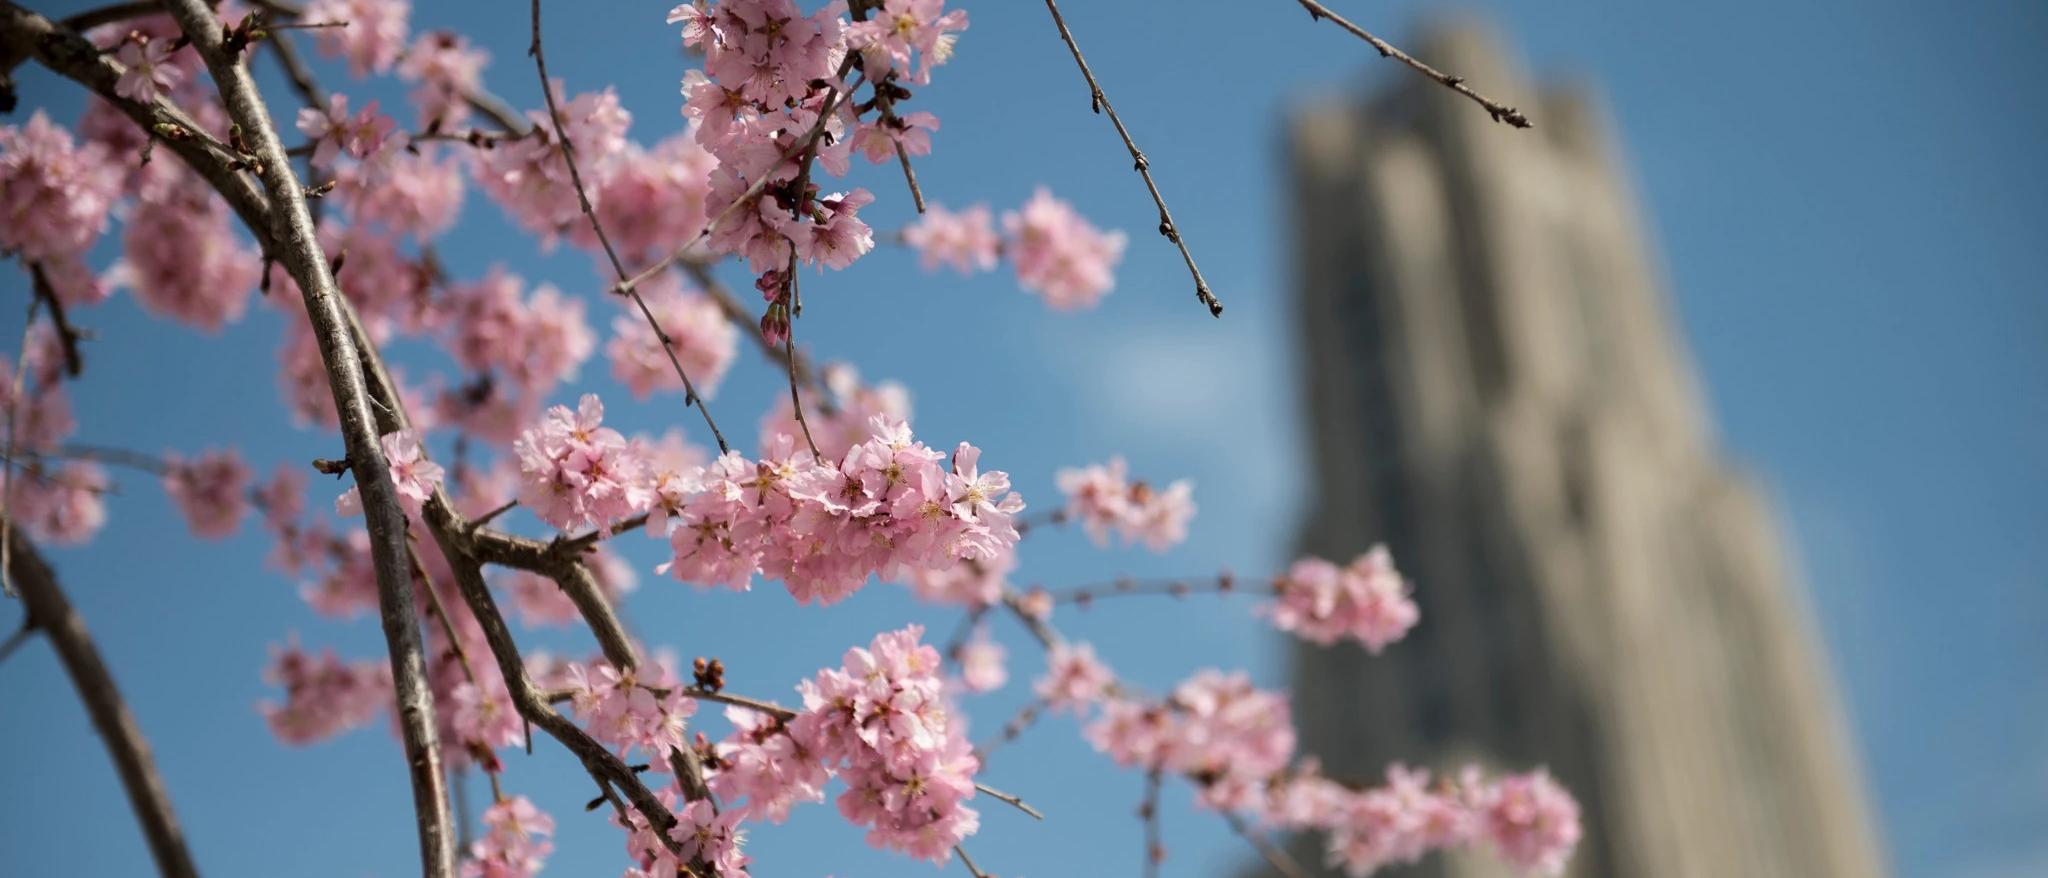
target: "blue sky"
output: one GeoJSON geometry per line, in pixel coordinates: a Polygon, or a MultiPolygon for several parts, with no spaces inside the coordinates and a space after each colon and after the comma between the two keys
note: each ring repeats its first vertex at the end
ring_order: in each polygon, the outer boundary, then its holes
{"type": "MultiPolygon", "coordinates": [[[[1606,93],[1728,451],[1774,487],[1845,693],[1890,855],[1900,875],[1961,878],[2048,873],[2048,694],[2037,681],[2048,664],[2048,382],[2047,223],[2047,10],[2034,3],[1477,3],[1535,70],[1590,78],[1606,93]]],[[[1037,4],[964,3],[974,18],[955,59],[917,99],[945,123],[919,177],[935,201],[1013,206],[1044,182],[1095,220],[1133,233],[1116,292],[1095,312],[1051,315],[1005,277],[923,276],[905,253],[889,251],[808,285],[802,337],[820,353],[911,384],[920,434],[935,443],[971,438],[1040,506],[1052,503],[1054,469],[1124,452],[1144,476],[1194,478],[1201,511],[1188,544],[1169,555],[1094,550],[1075,534],[1032,535],[1020,580],[1067,585],[1125,573],[1263,572],[1286,560],[1304,474],[1292,383],[1278,123],[1306,96],[1376,86],[1404,73],[1287,2],[1228,3],[1069,3],[1068,20],[1142,146],[1207,275],[1230,309],[1219,323],[1196,307],[1175,251],[1151,234],[1151,205],[1037,4]]],[[[255,710],[266,649],[291,633],[357,657],[382,655],[376,625],[316,618],[262,562],[265,540],[253,526],[225,543],[194,543],[150,480],[123,476],[109,526],[92,548],[52,554],[150,739],[201,865],[212,875],[405,875],[414,863],[404,773],[394,738],[373,729],[312,750],[285,749],[267,735],[255,710]]],[[[280,319],[266,308],[215,338],[152,322],[124,298],[77,317],[99,333],[73,397],[83,440],[158,450],[237,444],[261,467],[333,454],[333,439],[289,428],[271,376],[280,319]]],[[[0,667],[0,851],[21,874],[135,875],[148,861],[103,753],[48,648],[34,643],[0,667]]],[[[627,610],[649,640],[727,660],[734,689],[772,697],[872,633],[915,620],[948,631],[953,619],[877,587],[830,611],[797,608],[772,586],[749,595],[700,594],[647,574],[627,610]]],[[[1057,719],[994,758],[986,777],[1045,809],[1043,825],[991,806],[972,848],[984,866],[1007,875],[1122,874],[1138,864],[1137,777],[1111,772],[1057,719]]],[[[1269,685],[1284,681],[1279,645],[1240,601],[1108,606],[1064,621],[1138,682],[1157,689],[1205,665],[1246,666],[1269,685]]],[[[594,18],[550,4],[550,67],[576,91],[616,82],[643,143],[678,128],[676,82],[685,67],[661,3],[616,3],[594,18]]],[[[613,831],[576,808],[591,791],[559,749],[537,742],[535,757],[511,760],[507,782],[557,814],[560,874],[605,874],[620,863],[613,831]]],[[[826,806],[754,837],[761,875],[881,876],[929,869],[870,851],[826,806]]],[[[457,275],[478,275],[495,261],[594,298],[600,280],[581,253],[543,254],[476,198],[441,253],[457,275]]],[[[490,86],[522,107],[538,100],[519,4],[421,4],[414,27],[459,27],[493,51],[490,86]]],[[[1190,872],[1244,855],[1220,822],[1187,809],[1182,788],[1164,818],[1173,867],[1190,872]]],[[[747,435],[782,387],[777,373],[744,354],[715,404],[729,431],[747,435]]],[[[627,427],[698,426],[673,397],[632,405],[595,363],[584,371],[627,427]]],[[[1351,2],[1336,8],[1395,39],[1435,4],[1351,2]]],[[[910,213],[898,177],[887,167],[858,171],[885,229],[910,213]]],[[[74,118],[76,89],[25,69],[22,104],[74,118]]],[[[1020,701],[1016,690],[971,705],[977,728],[993,731],[1020,701]]],[[[1026,679],[1040,666],[1017,632],[1000,629],[1026,679]]],[[[4,301],[25,301],[23,279],[6,273],[4,301]]],[[[18,338],[19,308],[7,308],[0,337],[18,338]]],[[[582,650],[580,639],[535,637],[536,644],[582,650]]],[[[399,349],[401,362],[435,363],[423,349],[399,349]]]]}

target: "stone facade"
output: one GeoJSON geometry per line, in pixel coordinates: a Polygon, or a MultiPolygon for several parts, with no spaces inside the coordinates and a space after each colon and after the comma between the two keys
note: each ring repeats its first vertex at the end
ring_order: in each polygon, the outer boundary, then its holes
{"type": "MultiPolygon", "coordinates": [[[[1763,494],[1720,454],[1610,132],[1584,88],[1536,88],[1480,30],[1466,25],[1437,28],[1410,48],[1532,116],[1535,130],[1512,130],[1428,80],[1386,67],[1384,95],[1304,107],[1289,124],[1299,348],[1314,473],[1301,549],[1341,560],[1383,541],[1416,585],[1424,619],[1410,637],[1375,659],[1354,648],[1297,648],[1293,691],[1304,745],[1338,778],[1372,780],[1388,760],[1446,768],[1472,758],[1504,769],[1546,765],[1581,798],[1589,832],[1569,875],[1674,878],[1855,878],[1886,873],[1821,650],[1763,494]]],[[[1504,875],[1483,856],[1454,856],[1394,874],[1504,875]]]]}

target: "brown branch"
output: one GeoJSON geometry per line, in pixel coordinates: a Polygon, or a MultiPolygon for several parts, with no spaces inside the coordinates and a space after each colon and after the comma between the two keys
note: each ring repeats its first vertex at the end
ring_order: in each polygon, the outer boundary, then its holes
{"type": "MultiPolygon", "coordinates": [[[[21,401],[26,392],[26,375],[30,341],[35,319],[42,301],[40,297],[31,298],[25,319],[21,344],[14,367],[8,394],[8,407],[4,414],[6,420],[4,457],[11,462],[17,454],[16,444],[21,401]]],[[[10,501],[14,493],[11,472],[7,478],[0,482],[0,510],[0,593],[13,598],[16,593],[11,577],[10,555],[14,530],[9,513],[10,501]]]]}
{"type": "Polygon", "coordinates": [[[6,567],[9,578],[18,584],[30,622],[48,637],[87,710],[94,727],[105,744],[145,836],[159,872],[168,878],[195,878],[198,874],[146,740],[92,641],[84,623],[61,590],[54,573],[27,538],[8,529],[13,548],[6,567]]]}
{"type": "Polygon", "coordinates": [[[1106,113],[1125,145],[1159,212],[1158,231],[1178,248],[1194,281],[1198,300],[1208,308],[1212,316],[1220,317],[1224,307],[1210,289],[1187,246],[1149,170],[1149,161],[1136,144],[1094,76],[1063,18],[1055,0],[1046,0],[1046,5],[1058,30],[1091,90],[1091,109],[1098,113],[1106,113]]]}
{"type": "Polygon", "coordinates": [[[1012,806],[1033,818],[1041,821],[1045,819],[1043,813],[1027,803],[1017,796],[1002,791],[982,783],[977,782],[974,787],[980,792],[1012,806]]]}
{"type": "Polygon", "coordinates": [[[1144,826],[1144,850],[1143,875],[1147,878],[1157,878],[1165,856],[1159,810],[1159,800],[1162,783],[1162,770],[1156,763],[1145,773],[1145,791],[1137,812],[1144,826]]]}
{"type": "Polygon", "coordinates": [[[998,748],[1014,741],[1025,731],[1029,729],[1045,711],[1047,704],[1043,699],[1035,699],[1023,707],[1005,723],[996,737],[974,748],[974,754],[978,761],[985,762],[988,755],[998,748]]]}
{"type": "Polygon", "coordinates": [[[1126,577],[1108,583],[1083,586],[1049,592],[1054,603],[1073,603],[1085,609],[1095,601],[1107,597],[1145,595],[1162,595],[1178,598],[1200,593],[1210,593],[1222,595],[1246,593],[1243,582],[1230,573],[1224,573],[1211,578],[1196,580],[1184,578],[1138,580],[1126,577]]]}
{"type": "Polygon", "coordinates": [[[125,2],[89,10],[69,16],[62,20],[62,26],[82,33],[95,27],[145,16],[161,12],[161,3],[154,0],[142,0],[142,2],[125,2]]]}
{"type": "Polygon", "coordinates": [[[677,356],[673,340],[663,328],[630,278],[590,201],[576,161],[574,146],[566,134],[547,70],[542,39],[541,0],[530,0],[532,39],[528,52],[534,59],[549,116],[581,208],[619,279],[621,291],[632,298],[656,336],[686,392],[686,406],[694,406],[699,411],[722,453],[730,450],[714,419],[677,356]]]}
{"type": "Polygon", "coordinates": [[[82,360],[79,344],[83,337],[82,333],[70,324],[63,304],[57,295],[40,263],[30,263],[34,295],[45,304],[59,339],[66,373],[75,378],[82,373],[82,360]]]}
{"type": "Polygon", "coordinates": [[[963,864],[974,878],[992,878],[986,873],[980,869],[962,845],[956,844],[953,848],[954,853],[957,854],[963,864]]]}
{"type": "Polygon", "coordinates": [[[1481,95],[1466,85],[1464,78],[1446,74],[1415,58],[1344,18],[1315,0],[1296,0],[1308,13],[1313,21],[1326,19],[1370,44],[1381,57],[1393,59],[1482,106],[1496,122],[1501,122],[1516,128],[1530,128],[1533,124],[1526,116],[1517,110],[1481,95]]]}
{"type": "Polygon", "coordinates": [[[229,115],[253,151],[263,185],[271,201],[267,228],[274,245],[268,255],[281,261],[300,288],[319,346],[362,502],[378,588],[381,615],[394,676],[398,712],[413,789],[423,873],[434,878],[454,875],[454,837],[431,695],[425,683],[422,652],[406,546],[407,525],[376,433],[358,354],[331,270],[318,242],[304,194],[249,71],[222,49],[222,26],[202,0],[166,0],[166,6],[207,65],[229,115]]]}

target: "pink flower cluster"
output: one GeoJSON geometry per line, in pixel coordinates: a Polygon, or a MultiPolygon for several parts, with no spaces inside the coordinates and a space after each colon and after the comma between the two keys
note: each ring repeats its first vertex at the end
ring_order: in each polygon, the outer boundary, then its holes
{"type": "MultiPolygon", "coordinates": [[[[650,287],[641,291],[662,330],[672,343],[671,350],[703,399],[712,399],[736,353],[739,333],[716,302],[698,291],[683,291],[678,286],[650,287]]],[[[682,386],[657,334],[637,310],[614,318],[612,338],[605,347],[614,378],[642,400],[658,390],[680,390],[682,386]]]]}
{"type": "Polygon", "coordinates": [[[1048,651],[1048,673],[1035,684],[1035,693],[1053,710],[1069,710],[1080,715],[1109,696],[1114,689],[1115,677],[1097,658],[1092,645],[1085,643],[1074,645],[1056,643],[1048,651]]]}
{"type": "Polygon", "coordinates": [[[847,29],[847,44],[863,54],[866,74],[872,79],[892,74],[918,84],[928,83],[931,68],[946,61],[950,57],[957,32],[968,27],[968,17],[965,11],[944,11],[944,0],[882,0],[865,21],[853,23],[847,29]],[[918,64],[913,72],[912,55],[917,55],[918,64]]]}
{"type": "Polygon", "coordinates": [[[992,214],[987,205],[977,204],[956,213],[936,204],[930,204],[923,215],[903,230],[903,241],[919,253],[922,267],[927,271],[946,265],[963,274],[995,269],[1002,242],[994,230],[992,214]]]}
{"type": "Polygon", "coordinates": [[[564,671],[562,686],[569,691],[576,715],[593,736],[623,751],[637,747],[646,757],[653,771],[666,772],[669,751],[688,746],[685,733],[688,718],[694,714],[697,702],[683,696],[676,675],[661,662],[649,663],[632,670],[622,670],[603,660],[570,665],[564,671]]]}
{"type": "Polygon", "coordinates": [[[602,426],[603,405],[595,394],[584,394],[575,413],[563,405],[550,408],[539,425],[524,431],[512,445],[521,469],[520,503],[543,520],[558,528],[605,525],[648,509],[651,499],[642,449],[628,443],[618,431],[602,426]]]}
{"type": "Polygon", "coordinates": [[[398,61],[405,47],[411,3],[407,0],[312,0],[305,7],[299,19],[308,22],[345,22],[347,26],[325,27],[313,30],[317,48],[323,56],[346,58],[353,76],[361,77],[390,70],[398,61]]]}
{"type": "Polygon", "coordinates": [[[259,707],[274,734],[285,743],[299,745],[310,744],[371,723],[393,703],[394,697],[388,664],[378,660],[343,662],[329,650],[317,656],[307,654],[294,644],[274,652],[273,664],[264,674],[265,681],[285,688],[284,704],[265,702],[259,707]]]}
{"type": "Polygon", "coordinates": [[[1020,210],[1003,215],[1007,255],[1012,260],[1023,288],[1042,295],[1049,306],[1057,310],[1072,310],[1094,306],[1114,285],[1113,272],[1126,246],[1126,236],[1120,231],[1100,232],[1069,205],[1041,186],[1020,210]]]}
{"type": "MultiPolygon", "coordinates": [[[[824,458],[840,459],[854,446],[870,438],[872,420],[879,415],[889,421],[910,421],[912,412],[907,389],[895,381],[883,381],[871,386],[864,384],[853,366],[833,361],[822,368],[822,378],[830,397],[830,411],[824,410],[816,399],[807,400],[805,410],[811,436],[824,458]]],[[[794,408],[779,394],[775,406],[761,422],[758,435],[763,438],[763,450],[776,436],[802,436],[802,427],[794,416],[794,408]]]]}
{"type": "Polygon", "coordinates": [[[25,338],[28,344],[19,395],[13,357],[0,357],[0,412],[11,413],[17,459],[0,470],[0,486],[4,486],[8,518],[39,538],[62,544],[80,544],[90,539],[105,522],[106,512],[103,497],[112,487],[102,467],[90,461],[57,461],[40,455],[55,451],[76,426],[59,372],[62,362],[55,333],[46,326],[38,326],[25,338]]]}
{"type": "MultiPolygon", "coordinates": [[[[424,504],[441,485],[443,469],[428,458],[413,431],[406,430],[385,434],[379,438],[379,442],[401,505],[408,515],[417,518],[424,504]]],[[[362,513],[359,488],[352,486],[336,500],[336,511],[343,515],[354,515],[362,513]]]]}
{"type": "MultiPolygon", "coordinates": [[[[543,110],[529,110],[527,115],[534,132],[522,138],[504,141],[474,155],[474,171],[482,189],[525,229],[550,241],[586,222],[581,216],[579,199],[552,122],[543,110]]],[[[625,148],[632,115],[621,106],[613,89],[563,98],[559,81],[549,85],[556,94],[561,123],[574,151],[579,170],[598,187],[590,196],[601,201],[604,181],[608,180],[625,148]]]]}
{"type": "Polygon", "coordinates": [[[400,77],[415,84],[409,98],[417,110],[421,126],[447,130],[466,122],[471,112],[467,97],[482,91],[482,72],[489,60],[489,52],[470,45],[466,37],[446,31],[421,34],[403,54],[398,69],[400,77]]]}
{"type": "Polygon", "coordinates": [[[1162,551],[1186,539],[1187,525],[1196,511],[1190,481],[1177,480],[1161,491],[1142,481],[1128,481],[1124,459],[1117,457],[1105,464],[1096,464],[1077,469],[1063,469],[1056,475],[1057,486],[1067,497],[1065,515],[1079,521],[1098,545],[1105,543],[1111,531],[1118,533],[1127,543],[1141,542],[1154,551],[1162,551]]]}
{"type": "Polygon", "coordinates": [[[522,279],[495,267],[481,282],[452,285],[447,293],[448,348],[459,363],[473,370],[501,374],[523,395],[543,396],[560,382],[574,377],[579,366],[595,351],[596,338],[584,318],[584,302],[564,296],[551,285],[538,285],[529,296],[521,296],[522,279]]]}
{"type": "Polygon", "coordinates": [[[1357,790],[1324,778],[1311,763],[1271,785],[1265,820],[1282,829],[1316,828],[1327,831],[1327,863],[1359,878],[1390,866],[1413,863],[1432,851],[1484,846],[1521,874],[1558,876],[1583,833],[1577,801],[1543,770],[1488,780],[1476,766],[1467,766],[1456,781],[1446,780],[1432,787],[1430,773],[1397,764],[1388,767],[1385,784],[1357,790]]]}
{"type": "Polygon", "coordinates": [[[226,324],[240,319],[262,277],[261,257],[234,231],[236,222],[225,203],[199,178],[169,162],[152,162],[145,176],[148,180],[125,222],[123,258],[109,274],[115,285],[129,287],[146,310],[216,333],[226,324]]]}
{"type": "Polygon", "coordinates": [[[10,251],[31,262],[65,262],[82,265],[83,254],[107,228],[110,212],[121,191],[121,174],[102,147],[94,143],[76,144],[69,132],[38,109],[24,126],[0,125],[0,251],[10,251]]]}
{"type": "Polygon", "coordinates": [[[1344,568],[1316,557],[1299,559],[1274,584],[1276,600],[1264,609],[1277,628],[1325,646],[1345,637],[1356,639],[1374,654],[1405,635],[1419,620],[1419,609],[1411,597],[1409,585],[1395,568],[1390,554],[1384,546],[1376,546],[1344,568]]]}
{"type": "Polygon", "coordinates": [[[876,636],[869,648],[850,648],[840,669],[827,669],[800,686],[806,710],[790,723],[792,736],[841,777],[848,787],[838,798],[839,811],[849,820],[868,827],[868,843],[937,862],[948,860],[952,847],[978,829],[978,813],[964,803],[975,794],[974,776],[980,766],[963,726],[945,698],[938,651],[919,642],[923,629],[912,626],[876,636]]]}
{"type": "Polygon", "coordinates": [[[185,516],[194,534],[206,539],[220,539],[234,534],[247,508],[247,495],[251,477],[248,467],[233,449],[208,450],[194,461],[186,462],[173,455],[165,455],[170,468],[163,476],[164,489],[185,516]]]}
{"type": "Polygon", "coordinates": [[[718,878],[748,878],[751,858],[741,851],[745,833],[737,826],[744,815],[738,810],[728,810],[720,815],[709,801],[692,801],[677,807],[679,797],[674,787],[654,792],[662,804],[676,816],[676,823],[668,828],[667,835],[680,849],[680,856],[672,852],[637,809],[626,810],[623,821],[615,814],[612,822],[626,831],[626,848],[635,865],[624,871],[623,878],[663,878],[692,874],[686,867],[693,861],[700,859],[712,865],[718,878]]]}
{"type": "Polygon", "coordinates": [[[1091,743],[1122,765],[1155,768],[1190,777],[1201,785],[1201,802],[1219,810],[1255,810],[1261,806],[1267,781],[1285,770],[1294,753],[1296,739],[1285,695],[1255,689],[1244,674],[1205,669],[1179,685],[1162,706],[1119,698],[1105,703],[1101,717],[1086,730],[1091,743]]]}
{"type": "Polygon", "coordinates": [[[873,573],[898,580],[915,571],[989,558],[1007,550],[1018,538],[1013,519],[1024,507],[1003,472],[978,470],[979,450],[963,441],[946,466],[945,455],[915,440],[907,424],[875,418],[869,439],[851,448],[838,461],[816,459],[786,434],[758,461],[731,454],[660,489],[662,516],[675,555],[667,570],[680,580],[744,590],[756,571],[781,581],[800,602],[834,603],[861,587],[873,573]]]}
{"type": "Polygon", "coordinates": [[[523,795],[499,800],[484,811],[482,818],[485,834],[471,843],[468,859],[463,862],[461,871],[464,878],[529,878],[539,873],[552,848],[551,837],[556,827],[552,817],[538,809],[523,795]]]}

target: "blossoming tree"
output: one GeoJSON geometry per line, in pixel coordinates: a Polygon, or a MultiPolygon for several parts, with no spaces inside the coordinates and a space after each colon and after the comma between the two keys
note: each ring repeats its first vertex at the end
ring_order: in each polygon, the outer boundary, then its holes
{"type": "MultiPolygon", "coordinates": [[[[108,466],[154,473],[200,540],[234,534],[253,509],[274,539],[273,561],[322,615],[379,614],[389,658],[355,662],[290,642],[265,673],[280,691],[262,715],[279,740],[304,745],[392,717],[410,770],[424,875],[527,876],[542,870],[557,819],[504,779],[506,759],[538,733],[570,751],[598,789],[589,809],[618,827],[626,876],[746,876],[745,829],[827,799],[877,847],[988,875],[967,853],[985,807],[1034,808],[976,778],[985,760],[1044,711],[1076,714],[1092,747],[1147,780],[1146,872],[1164,859],[1151,818],[1163,781],[1178,777],[1283,874],[1301,871],[1272,834],[1318,833],[1331,863],[1357,876],[1443,848],[1481,846],[1528,873],[1560,873],[1580,833],[1574,800],[1546,775],[1389,767],[1383,780],[1326,777],[1296,746],[1284,694],[1256,689],[1242,672],[1202,669],[1163,694],[1121,680],[1092,646],[1060,636],[1055,608],[1121,594],[1253,593],[1268,624],[1314,643],[1389,648],[1419,621],[1417,600],[1383,548],[1353,560],[1305,558],[1270,577],[1020,590],[1009,579],[1030,530],[1062,525],[1163,552],[1182,540],[1195,509],[1189,484],[1134,481],[1121,458],[1058,472],[1059,500],[1034,511],[973,444],[930,445],[912,431],[905,389],[811,362],[796,342],[804,278],[851,269],[882,238],[914,248],[927,269],[1008,270],[1051,309],[1087,309],[1111,289],[1127,237],[1097,228],[1045,187],[1013,210],[928,204],[912,161],[932,151],[939,118],[912,93],[942,74],[970,17],[940,0],[852,0],[806,9],[795,0],[695,0],[668,13],[699,66],[678,72],[686,130],[651,146],[634,142],[613,90],[577,90],[548,75],[540,3],[531,3],[531,55],[543,105],[517,113],[486,88],[487,53],[458,33],[410,34],[405,0],[122,3],[57,20],[0,0],[0,72],[38,63],[93,95],[70,128],[36,107],[0,128],[0,252],[30,279],[30,328],[0,373],[6,428],[0,564],[27,617],[0,657],[37,632],[56,645],[112,752],[163,873],[197,874],[141,738],[37,545],[88,543],[108,515],[108,466]],[[65,385],[85,374],[79,313],[123,291],[161,318],[208,333],[241,318],[253,299],[288,313],[278,374],[290,418],[340,435],[339,456],[311,467],[354,482],[317,513],[301,467],[257,477],[232,448],[179,457],[75,444],[65,385]],[[776,694],[728,691],[721,661],[651,661],[616,609],[635,572],[610,549],[612,539],[644,530],[669,547],[657,572],[702,590],[777,586],[798,603],[826,607],[880,581],[959,610],[959,632],[937,643],[918,627],[850,634],[844,660],[776,694]],[[433,251],[472,189],[542,244],[597,256],[620,316],[594,327],[585,298],[498,270],[451,277],[433,251]],[[1006,685],[1005,654],[986,624],[1009,615],[1047,654],[1031,707],[979,747],[965,733],[970,698],[1006,685]],[[707,405],[745,342],[786,375],[751,452],[731,447],[707,405]],[[599,352],[631,395],[679,394],[697,419],[663,436],[628,436],[605,424],[604,402],[567,384],[599,352]],[[352,83],[394,76],[409,86],[409,106],[386,108],[318,82],[299,43],[344,63],[352,83]],[[447,776],[452,767],[484,773],[493,791],[475,840],[458,845],[447,776]],[[412,385],[386,367],[381,346],[401,337],[441,345],[457,371],[412,385]],[[586,657],[522,653],[507,616],[529,625],[582,625],[597,645],[586,657]],[[907,197],[921,218],[880,235],[861,216],[878,197],[907,197]],[[744,265],[762,302],[750,306],[711,272],[727,259],[744,265]],[[899,196],[852,185],[858,158],[903,179],[899,196]],[[251,64],[278,63],[295,94],[259,94],[251,64]],[[88,251],[119,233],[119,261],[91,266],[88,251]],[[495,524],[515,509],[539,523],[527,536],[495,524]]],[[[1158,209],[1160,234],[1183,256],[1201,306],[1222,313],[1145,160],[1051,0],[1046,11],[1158,209]]],[[[1310,16],[1328,19],[1519,128],[1529,121],[1307,0],[1310,16]]]]}

